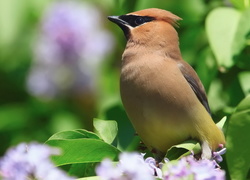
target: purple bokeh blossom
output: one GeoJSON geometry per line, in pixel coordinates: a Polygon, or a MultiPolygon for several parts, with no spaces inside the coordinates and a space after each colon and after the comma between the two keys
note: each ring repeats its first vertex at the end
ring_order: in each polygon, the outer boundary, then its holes
{"type": "Polygon", "coordinates": [[[115,166],[113,162],[109,159],[104,159],[100,164],[100,165],[96,167],[96,171],[97,175],[101,177],[101,179],[106,180],[118,180],[122,177],[123,173],[117,166],[115,166]]]}
{"type": "Polygon", "coordinates": [[[171,161],[165,160],[165,162],[157,165],[155,159],[151,157],[149,157],[144,160],[144,156],[136,153],[122,153],[119,157],[119,162],[116,164],[111,162],[108,158],[101,162],[99,166],[97,166],[96,171],[97,175],[101,177],[101,179],[106,180],[145,180],[149,179],[178,180],[188,179],[197,180],[225,180],[225,172],[218,168],[216,161],[212,160],[203,159],[197,160],[192,156],[184,157],[179,160],[171,161]]]}
{"type": "Polygon", "coordinates": [[[166,180],[179,180],[183,179],[204,180],[225,180],[225,172],[217,167],[217,163],[213,160],[204,159],[196,160],[193,156],[189,156],[181,159],[179,161],[166,164],[167,168],[166,167],[163,173],[163,179],[166,180]]]}
{"type": "Polygon", "coordinates": [[[86,2],[82,2],[74,0],[64,0],[52,3],[44,14],[41,23],[40,33],[36,41],[33,46],[34,52],[34,59],[27,81],[27,87],[30,93],[37,96],[52,98],[59,94],[68,93],[75,93],[94,89],[96,77],[98,74],[98,66],[104,59],[105,55],[110,52],[113,46],[113,39],[110,33],[103,29],[101,13],[96,7],[86,2]]]}
{"type": "Polygon", "coordinates": [[[45,180],[53,180],[57,179],[64,180],[72,180],[74,179],[66,175],[66,173],[55,167],[51,161],[49,157],[52,155],[57,155],[61,152],[58,149],[52,148],[48,146],[35,143],[28,144],[22,143],[17,146],[17,147],[9,149],[6,153],[5,156],[0,159],[0,179],[7,180],[25,180],[30,179],[45,180]]]}
{"type": "Polygon", "coordinates": [[[102,161],[100,165],[96,167],[96,171],[97,175],[101,177],[101,179],[106,180],[151,180],[155,179],[153,175],[154,175],[152,170],[148,165],[148,164],[144,162],[143,156],[137,153],[121,153],[119,157],[119,161],[117,165],[114,165],[111,161],[106,159],[107,160],[102,161]]]}

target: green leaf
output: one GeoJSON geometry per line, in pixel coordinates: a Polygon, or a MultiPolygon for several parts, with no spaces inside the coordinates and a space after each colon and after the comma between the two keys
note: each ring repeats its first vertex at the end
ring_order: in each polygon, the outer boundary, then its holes
{"type": "Polygon", "coordinates": [[[139,143],[135,143],[137,142],[139,142],[138,139],[138,137],[135,137],[135,132],[133,127],[127,116],[125,111],[120,101],[116,100],[105,106],[100,110],[100,113],[98,117],[102,118],[103,119],[111,119],[116,120],[118,127],[119,130],[118,133],[117,137],[118,145],[117,144],[118,149],[123,150],[127,150],[132,151],[136,149],[137,149],[139,143]],[[130,143],[133,141],[134,143],[130,143]]]}
{"type": "Polygon", "coordinates": [[[230,0],[231,3],[237,8],[242,10],[243,8],[243,10],[250,7],[250,0],[230,0]]]}
{"type": "Polygon", "coordinates": [[[71,176],[82,177],[91,176],[96,175],[94,171],[96,163],[100,162],[105,158],[110,158],[111,160],[115,160],[119,154],[119,150],[112,146],[104,142],[95,134],[86,130],[80,129],[77,130],[65,131],[54,134],[46,143],[46,144],[57,147],[62,150],[62,154],[59,156],[53,156],[52,159],[57,166],[63,166],[62,168],[66,170],[71,176]]]}
{"type": "Polygon", "coordinates": [[[70,176],[79,177],[87,177],[96,175],[95,171],[95,167],[97,163],[80,163],[78,164],[72,164],[69,169],[65,170],[70,176]]]}
{"type": "Polygon", "coordinates": [[[55,134],[50,137],[48,141],[50,140],[71,139],[78,139],[85,138],[96,139],[100,139],[100,137],[98,137],[95,133],[82,129],[76,129],[78,130],[63,131],[55,134]]]}
{"type": "Polygon", "coordinates": [[[214,79],[211,84],[208,93],[208,97],[210,104],[211,111],[214,112],[218,111],[222,109],[226,106],[227,106],[228,100],[228,94],[224,92],[223,85],[223,83],[221,79],[214,79]]]}
{"type": "Polygon", "coordinates": [[[233,45],[235,36],[238,26],[240,20],[241,14],[240,12],[236,10],[231,8],[227,8],[223,7],[224,8],[217,8],[210,12],[206,19],[206,29],[208,37],[209,42],[217,61],[218,65],[226,68],[230,68],[234,64],[233,57],[233,45]]]}
{"type": "Polygon", "coordinates": [[[201,149],[199,143],[197,141],[193,140],[189,140],[187,141],[186,141],[182,143],[171,147],[167,153],[167,158],[170,160],[178,159],[180,158],[191,154],[191,151],[195,154],[199,153],[201,149]]]}
{"type": "Polygon", "coordinates": [[[224,68],[229,68],[236,63],[241,66],[245,68],[249,64],[245,56],[242,52],[248,45],[250,28],[250,23],[248,23],[250,18],[250,8],[242,12],[229,8],[217,8],[208,15],[206,22],[206,27],[209,41],[212,49],[216,57],[219,66],[226,67],[224,68]],[[223,26],[219,25],[223,23],[223,26]]]}
{"type": "Polygon", "coordinates": [[[89,139],[85,138],[87,139],[52,139],[47,141],[46,144],[50,145],[51,146],[59,148],[62,150],[62,154],[58,156],[53,156],[52,160],[54,161],[57,166],[66,165],[66,164],[85,163],[91,163],[100,162],[105,158],[109,158],[112,160],[116,160],[118,156],[119,152],[119,150],[112,146],[106,143],[101,140],[95,139],[89,139]]]}
{"type": "Polygon", "coordinates": [[[117,135],[118,131],[118,129],[117,122],[112,120],[106,120],[94,119],[94,126],[96,130],[98,135],[106,142],[110,144],[113,142],[117,135]]]}
{"type": "Polygon", "coordinates": [[[217,128],[218,126],[221,130],[223,128],[227,120],[227,118],[225,115],[217,124],[216,122],[217,128]]]}
{"type": "Polygon", "coordinates": [[[246,72],[240,72],[238,75],[239,81],[242,89],[245,95],[246,95],[250,94],[250,82],[249,84],[250,80],[250,72],[248,71],[244,71],[246,72]]]}
{"type": "MultiPolygon", "coordinates": [[[[245,47],[246,47],[248,39],[248,35],[250,32],[250,25],[249,21],[250,17],[250,9],[248,9],[241,13],[241,17],[240,17],[237,29],[235,33],[235,34],[232,46],[232,53],[235,55],[239,54],[244,48],[245,47]]],[[[241,60],[240,58],[239,61],[241,60]]]]}
{"type": "Polygon", "coordinates": [[[236,111],[233,113],[229,121],[228,126],[226,139],[227,141],[227,152],[226,154],[227,162],[231,178],[232,179],[247,179],[247,176],[250,170],[250,155],[249,151],[250,143],[249,139],[250,121],[250,96],[247,96],[237,107],[236,111]]]}
{"type": "Polygon", "coordinates": [[[196,58],[196,71],[199,76],[206,90],[208,90],[210,85],[212,81],[216,77],[218,70],[215,58],[212,52],[211,48],[208,47],[202,51],[199,56],[198,61],[196,58]],[[209,77],[208,75],[209,73],[209,77]]]}

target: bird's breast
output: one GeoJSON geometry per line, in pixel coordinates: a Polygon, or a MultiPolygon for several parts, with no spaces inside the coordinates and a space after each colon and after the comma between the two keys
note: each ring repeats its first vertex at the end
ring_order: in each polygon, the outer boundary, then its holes
{"type": "MultiPolygon", "coordinates": [[[[157,63],[145,60],[141,62],[130,62],[122,67],[120,83],[120,88],[122,100],[127,113],[136,130],[146,145],[154,147],[157,146],[163,146],[157,148],[163,150],[167,149],[174,144],[183,141],[189,137],[189,131],[190,131],[187,117],[190,109],[192,109],[193,99],[188,97],[186,92],[190,91],[192,96],[192,90],[179,70],[176,64],[169,62],[165,62],[169,60],[162,60],[157,63]],[[187,103],[183,104],[182,101],[182,97],[187,103]]],[[[198,98],[194,97],[192,98],[197,99],[198,98]]]]}
{"type": "Polygon", "coordinates": [[[149,115],[148,110],[149,108],[153,111],[158,111],[162,113],[164,108],[164,114],[166,111],[169,117],[172,113],[173,115],[175,111],[185,111],[186,108],[190,109],[190,105],[192,105],[194,100],[198,100],[195,95],[193,91],[184,77],[180,71],[176,63],[170,60],[166,59],[157,61],[153,59],[150,60],[144,59],[144,61],[136,62],[131,62],[126,64],[122,67],[120,81],[120,88],[122,99],[126,109],[132,106],[143,111],[147,110],[146,114],[149,115]],[[183,104],[182,101],[183,98],[187,103],[183,104]]]}

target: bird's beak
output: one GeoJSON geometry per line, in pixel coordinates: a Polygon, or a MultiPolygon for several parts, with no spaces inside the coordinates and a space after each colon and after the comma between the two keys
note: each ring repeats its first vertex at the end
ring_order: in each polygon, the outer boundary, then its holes
{"type": "Polygon", "coordinates": [[[113,22],[118,25],[120,26],[124,26],[128,23],[127,22],[119,18],[119,16],[108,16],[108,19],[112,22],[113,22]]]}
{"type": "Polygon", "coordinates": [[[118,25],[123,31],[126,38],[127,39],[129,38],[130,34],[129,30],[130,28],[129,24],[125,21],[120,18],[120,16],[108,16],[108,19],[112,22],[118,25]]]}

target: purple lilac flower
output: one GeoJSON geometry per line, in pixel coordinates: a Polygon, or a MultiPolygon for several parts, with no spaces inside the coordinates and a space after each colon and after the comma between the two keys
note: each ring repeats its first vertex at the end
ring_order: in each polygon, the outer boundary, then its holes
{"type": "MultiPolygon", "coordinates": [[[[104,180],[138,180],[157,179],[155,178],[166,180],[181,180],[185,179],[200,180],[225,180],[225,172],[218,168],[216,161],[212,160],[205,159],[197,160],[192,156],[184,157],[179,160],[169,161],[166,158],[164,163],[160,163],[157,167],[155,158],[149,157],[144,160],[144,155],[135,153],[122,153],[119,157],[119,161],[116,165],[107,159],[101,162],[101,163],[96,169],[96,174],[104,180]]],[[[221,155],[226,150],[222,150],[217,153],[221,155]]]]}
{"type": "Polygon", "coordinates": [[[101,165],[97,166],[96,171],[97,175],[98,175],[104,180],[118,180],[122,177],[122,173],[121,169],[120,169],[116,166],[114,164],[110,159],[105,159],[99,164],[101,165]]]}
{"type": "Polygon", "coordinates": [[[219,163],[223,161],[223,159],[221,155],[225,154],[226,152],[226,148],[222,148],[222,149],[216,152],[213,152],[213,156],[212,157],[215,161],[219,163]]]}
{"type": "Polygon", "coordinates": [[[168,170],[163,171],[163,179],[166,180],[174,180],[190,177],[191,172],[190,171],[187,166],[187,162],[186,162],[185,158],[183,158],[179,161],[177,161],[171,162],[167,164],[166,163],[167,169],[168,170]]]}
{"type": "Polygon", "coordinates": [[[93,89],[95,84],[95,80],[98,70],[98,66],[105,56],[113,48],[113,39],[110,33],[109,33],[103,29],[101,15],[98,9],[89,3],[72,0],[65,0],[63,1],[57,1],[52,4],[45,13],[41,23],[41,31],[34,45],[34,61],[29,74],[27,82],[27,87],[31,94],[44,97],[51,98],[59,94],[74,91],[81,92],[85,90],[93,89]]]}
{"type": "Polygon", "coordinates": [[[72,180],[73,178],[68,177],[64,172],[55,167],[52,163],[49,158],[52,155],[59,155],[59,150],[48,146],[35,143],[28,144],[22,143],[17,146],[17,147],[10,149],[6,152],[5,156],[0,159],[0,179],[7,180],[25,180],[30,179],[45,180],[53,180],[57,179],[64,180],[72,180]]]}
{"type": "Polygon", "coordinates": [[[156,179],[152,176],[154,175],[152,170],[148,165],[148,164],[144,162],[143,156],[137,153],[122,153],[119,157],[120,160],[116,166],[109,160],[105,160],[101,162],[101,163],[96,169],[96,171],[97,175],[101,177],[101,179],[106,180],[151,180],[156,179]]]}
{"type": "Polygon", "coordinates": [[[225,178],[225,172],[217,168],[217,163],[213,161],[206,159],[200,160],[198,161],[191,156],[186,158],[190,166],[190,170],[194,176],[194,179],[197,180],[224,180],[225,178]]]}
{"type": "MultiPolygon", "coordinates": [[[[148,165],[151,170],[151,174],[154,175],[159,178],[162,179],[162,170],[161,170],[163,166],[163,165],[162,161],[157,167],[156,160],[154,158],[150,157],[149,157],[145,159],[145,163],[148,164],[148,165]]],[[[165,163],[169,162],[170,161],[166,158],[164,159],[165,163]]]]}
{"type": "Polygon", "coordinates": [[[166,180],[178,180],[185,179],[204,180],[224,180],[225,178],[225,173],[224,171],[217,168],[217,164],[215,161],[206,159],[196,160],[193,156],[189,156],[181,159],[181,160],[166,164],[166,168],[163,172],[163,179],[166,180]]]}

